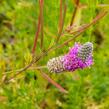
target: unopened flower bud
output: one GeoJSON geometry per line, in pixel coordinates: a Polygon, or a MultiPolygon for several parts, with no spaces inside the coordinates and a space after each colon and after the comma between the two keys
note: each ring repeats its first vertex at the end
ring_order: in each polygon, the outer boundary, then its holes
{"type": "Polygon", "coordinates": [[[87,58],[92,54],[93,48],[93,44],[90,42],[88,42],[84,44],[78,49],[78,56],[81,60],[86,61],[87,58]]]}

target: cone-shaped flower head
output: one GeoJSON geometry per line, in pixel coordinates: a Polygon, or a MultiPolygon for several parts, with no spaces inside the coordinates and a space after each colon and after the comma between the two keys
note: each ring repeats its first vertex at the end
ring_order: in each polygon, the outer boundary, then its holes
{"type": "Polygon", "coordinates": [[[75,71],[75,70],[80,68],[82,69],[86,67],[88,67],[93,64],[92,55],[93,48],[93,44],[90,42],[88,42],[82,45],[78,43],[75,43],[74,47],[73,47],[69,50],[68,54],[64,55],[65,56],[60,56],[49,60],[47,64],[48,70],[51,72],[55,72],[57,73],[65,71],[75,71]]]}
{"type": "Polygon", "coordinates": [[[48,61],[47,66],[50,72],[54,72],[57,73],[65,71],[65,68],[63,63],[64,59],[63,61],[64,57],[65,56],[58,56],[60,57],[53,58],[48,61]]]}

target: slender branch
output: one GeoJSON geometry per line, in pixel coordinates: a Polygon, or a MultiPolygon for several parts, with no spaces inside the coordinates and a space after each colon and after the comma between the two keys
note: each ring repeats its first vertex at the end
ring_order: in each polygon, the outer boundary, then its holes
{"type": "Polygon", "coordinates": [[[98,21],[100,19],[104,16],[109,12],[105,11],[100,13],[100,14],[96,16],[95,18],[91,21],[91,23],[88,24],[84,24],[81,26],[76,30],[75,31],[72,31],[73,28],[74,26],[74,25],[70,27],[67,27],[64,32],[62,33],[62,35],[65,35],[65,32],[69,33],[69,36],[70,34],[75,34],[81,31],[83,31],[84,29],[86,29],[98,21]],[[72,31],[72,32],[71,31],[72,31]]]}
{"type": "Polygon", "coordinates": [[[41,18],[40,16],[41,20],[41,48],[43,48],[43,42],[44,38],[43,27],[43,20],[44,22],[43,17],[43,10],[44,0],[40,0],[40,10],[41,18]]]}
{"type": "Polygon", "coordinates": [[[77,0],[74,0],[74,1],[76,5],[76,6],[72,15],[71,22],[70,21],[70,26],[72,26],[74,22],[74,20],[76,17],[76,15],[78,11],[77,11],[79,8],[79,2],[81,1],[77,0]]]}
{"type": "Polygon", "coordinates": [[[62,15],[62,0],[60,0],[60,16],[59,25],[58,36],[56,42],[57,44],[61,36],[64,25],[65,18],[66,14],[67,6],[65,2],[64,7],[64,11],[62,15]]]}
{"type": "MultiPolygon", "coordinates": [[[[37,42],[39,35],[39,34],[41,27],[41,9],[40,11],[38,21],[37,29],[34,41],[34,44],[32,50],[32,54],[34,54],[36,48],[37,42]]],[[[41,0],[39,0],[39,5],[41,2],[41,0]]]]}
{"type": "MultiPolygon", "coordinates": [[[[104,8],[109,7],[109,4],[99,4],[95,7],[100,8],[104,8]]],[[[78,7],[85,9],[89,8],[88,7],[87,4],[80,4],[80,6],[78,7]]]]}
{"type": "MultiPolygon", "coordinates": [[[[47,68],[47,66],[42,66],[32,67],[32,66],[28,68],[30,70],[34,70],[47,68]]],[[[22,69],[13,70],[4,72],[3,75],[9,74],[13,72],[18,72],[22,70],[23,69],[25,68],[20,68],[22,69]]]]}
{"type": "Polygon", "coordinates": [[[42,75],[44,78],[45,79],[49,82],[51,83],[56,87],[63,93],[67,93],[69,92],[62,87],[62,86],[57,83],[52,79],[45,73],[44,73],[41,71],[40,71],[42,75]]]}
{"type": "Polygon", "coordinates": [[[105,11],[103,12],[102,12],[93,19],[91,23],[81,26],[77,31],[71,32],[70,33],[70,34],[74,34],[75,32],[79,32],[84,30],[85,29],[86,29],[97,22],[99,20],[103,17],[109,12],[105,11]]]}
{"type": "Polygon", "coordinates": [[[60,0],[60,12],[59,21],[59,25],[58,27],[59,31],[62,25],[62,18],[63,20],[62,10],[63,0],[60,0]]]}

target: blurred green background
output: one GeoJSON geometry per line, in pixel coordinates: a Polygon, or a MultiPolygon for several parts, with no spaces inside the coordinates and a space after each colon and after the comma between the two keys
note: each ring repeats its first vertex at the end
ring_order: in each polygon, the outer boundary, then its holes
{"type": "MultiPolygon", "coordinates": [[[[18,76],[16,78],[14,81],[7,84],[3,83],[6,79],[14,75],[17,72],[7,73],[5,72],[12,70],[19,69],[29,64],[31,60],[31,53],[34,41],[35,34],[37,30],[37,26],[39,13],[39,0],[0,0],[0,82],[2,83],[0,86],[0,109],[109,109],[109,15],[107,15],[94,25],[93,25],[77,38],[71,42],[67,45],[63,47],[50,52],[39,61],[33,65],[35,66],[33,67],[46,65],[47,61],[51,58],[67,53],[70,47],[76,42],[83,43],[89,41],[93,42],[94,46],[94,64],[91,68],[87,68],[83,70],[78,70],[74,72],[67,72],[59,74],[53,74],[49,73],[47,69],[43,69],[43,72],[47,73],[51,78],[63,86],[67,91],[68,89],[68,94],[61,93],[58,89],[42,77],[41,73],[37,70],[27,70],[18,76]]],[[[60,4],[60,0],[44,0],[44,43],[43,47],[45,51],[52,45],[56,39],[58,32],[59,14],[60,4]]],[[[86,6],[86,8],[82,8],[78,11],[76,16],[75,25],[80,26],[87,23],[91,22],[100,11],[105,10],[109,10],[109,0],[80,0],[80,3],[86,6]]],[[[67,8],[64,29],[69,25],[71,18],[75,8],[74,0],[62,0],[67,4],[67,8]]],[[[40,33],[35,54],[38,55],[42,52],[40,45],[40,39],[41,35],[40,33]]],[[[74,36],[66,34],[61,37],[59,41],[60,44],[70,38],[74,36]]]]}

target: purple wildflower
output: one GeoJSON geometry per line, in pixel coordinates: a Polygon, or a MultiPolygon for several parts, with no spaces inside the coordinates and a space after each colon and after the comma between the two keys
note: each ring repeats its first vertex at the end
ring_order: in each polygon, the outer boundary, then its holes
{"type": "MultiPolygon", "coordinates": [[[[84,52],[86,50],[82,49],[85,45],[86,44],[82,45],[81,45],[77,43],[76,43],[73,48],[70,49],[69,53],[64,56],[64,64],[63,62],[64,65],[66,70],[70,71],[74,71],[79,68],[84,69],[82,68],[89,67],[91,65],[92,65],[93,62],[92,57],[92,49],[90,50],[91,52],[90,53],[88,52],[89,53],[85,54],[87,52],[84,52]],[[81,54],[84,56],[88,56],[87,57],[84,61],[81,59],[82,55],[80,58],[78,55],[79,51],[83,52],[81,54]]],[[[92,48],[92,44],[91,46],[88,47],[91,48],[92,48]]],[[[88,41],[87,43],[89,43],[88,41]]]]}
{"type": "Polygon", "coordinates": [[[65,56],[60,56],[49,60],[47,64],[47,66],[50,72],[54,72],[59,73],[65,71],[75,71],[77,69],[81,69],[91,66],[93,63],[92,54],[93,48],[93,44],[89,42],[86,43],[82,45],[78,43],[75,43],[74,47],[73,47],[69,50],[68,54],[64,55],[65,56]]]}

